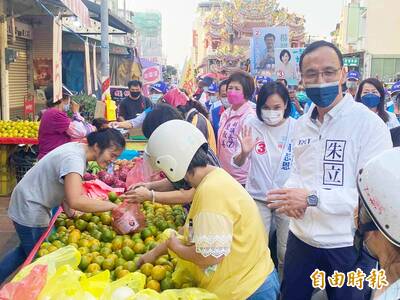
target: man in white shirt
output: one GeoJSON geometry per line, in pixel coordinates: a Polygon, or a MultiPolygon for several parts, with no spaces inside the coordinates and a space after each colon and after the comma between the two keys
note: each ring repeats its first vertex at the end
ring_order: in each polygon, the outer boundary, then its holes
{"type": "Polygon", "coordinates": [[[267,196],[268,206],[291,217],[284,267],[284,275],[281,290],[283,300],[310,299],[314,289],[311,278],[319,278],[325,283],[329,299],[364,299],[369,292],[368,288],[359,291],[356,287],[349,287],[345,282],[342,288],[334,288],[329,285],[328,277],[336,271],[346,274],[359,268],[368,276],[376,262],[365,257],[358,257],[353,242],[355,228],[354,213],[358,203],[358,194],[356,186],[356,177],[359,171],[369,159],[392,147],[390,135],[386,125],[377,116],[361,104],[353,101],[350,94],[343,96],[341,87],[346,78],[346,72],[343,66],[342,54],[333,44],[323,41],[319,41],[310,45],[304,52],[300,60],[300,68],[307,95],[316,106],[298,120],[294,136],[294,169],[284,189],[271,191],[267,196]],[[315,275],[315,269],[325,272],[325,278],[315,275]]]}

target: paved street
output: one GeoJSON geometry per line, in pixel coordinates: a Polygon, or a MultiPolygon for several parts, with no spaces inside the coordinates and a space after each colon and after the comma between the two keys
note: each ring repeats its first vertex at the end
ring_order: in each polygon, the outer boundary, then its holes
{"type": "Polygon", "coordinates": [[[7,215],[7,210],[9,201],[9,197],[0,197],[0,232],[1,236],[0,241],[0,257],[1,257],[10,249],[14,247],[18,242],[18,237],[16,236],[14,227],[7,215]]]}

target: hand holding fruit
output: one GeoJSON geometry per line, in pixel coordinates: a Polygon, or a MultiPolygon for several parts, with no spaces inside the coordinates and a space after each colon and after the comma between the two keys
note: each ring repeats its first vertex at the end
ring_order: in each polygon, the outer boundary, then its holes
{"type": "Polygon", "coordinates": [[[172,250],[175,249],[176,249],[177,246],[182,245],[181,241],[180,241],[175,232],[171,232],[170,238],[167,241],[167,247],[172,250]]]}
{"type": "Polygon", "coordinates": [[[144,187],[148,189],[150,189],[149,186],[149,184],[148,183],[141,182],[134,184],[127,188],[129,189],[127,189],[128,191],[136,189],[140,187],[144,187]]]}
{"type": "Polygon", "coordinates": [[[157,250],[156,248],[140,256],[136,263],[136,267],[139,269],[143,264],[148,263],[153,263],[157,260],[158,256],[157,250]]]}
{"type": "Polygon", "coordinates": [[[150,190],[143,186],[142,186],[130,191],[129,191],[123,195],[121,195],[121,198],[129,202],[136,202],[141,203],[147,200],[151,200],[152,198],[152,193],[150,190]]]}

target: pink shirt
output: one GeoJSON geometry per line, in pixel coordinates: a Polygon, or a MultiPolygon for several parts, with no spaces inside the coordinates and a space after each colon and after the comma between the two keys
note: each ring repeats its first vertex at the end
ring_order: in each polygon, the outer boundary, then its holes
{"type": "Polygon", "coordinates": [[[241,151],[241,146],[238,137],[247,118],[255,114],[254,110],[249,102],[245,102],[236,112],[229,108],[221,115],[220,126],[218,133],[218,157],[223,168],[241,184],[245,184],[246,182],[250,164],[249,160],[246,160],[245,164],[241,167],[234,166],[231,159],[241,151]]]}
{"type": "Polygon", "coordinates": [[[55,108],[50,108],[45,111],[42,116],[40,123],[38,141],[39,139],[39,152],[38,159],[40,159],[48,153],[58,147],[62,145],[71,141],[71,138],[66,132],[70,125],[71,121],[65,112],[59,110],[55,108]]]}

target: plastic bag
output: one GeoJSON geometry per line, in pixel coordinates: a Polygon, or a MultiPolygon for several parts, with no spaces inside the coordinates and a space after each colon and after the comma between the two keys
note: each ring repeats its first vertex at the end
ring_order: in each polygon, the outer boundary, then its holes
{"type": "Polygon", "coordinates": [[[80,282],[81,286],[84,291],[88,292],[93,295],[97,298],[101,297],[108,286],[110,279],[110,272],[107,270],[88,278],[84,275],[81,277],[80,282]]]}
{"type": "Polygon", "coordinates": [[[88,181],[84,181],[82,184],[83,194],[84,194],[91,198],[103,198],[108,199],[108,196],[109,192],[114,192],[118,195],[124,193],[125,189],[123,188],[113,188],[109,186],[100,180],[96,179],[97,180],[88,181]]]}
{"type": "Polygon", "coordinates": [[[109,300],[116,289],[126,286],[130,288],[136,293],[144,289],[146,282],[146,276],[143,274],[138,272],[134,272],[127,275],[111,283],[105,290],[101,298],[99,299],[104,300],[109,300]]]}
{"type": "Polygon", "coordinates": [[[6,284],[0,291],[0,300],[7,300],[32,299],[36,299],[44,287],[46,283],[47,277],[47,265],[35,265],[26,277],[17,282],[11,282],[6,284]]]}
{"type": "Polygon", "coordinates": [[[146,226],[144,214],[140,211],[140,207],[138,203],[132,203],[124,202],[118,207],[112,211],[112,216],[113,220],[112,225],[115,230],[120,234],[127,234],[135,232],[139,232],[141,230],[146,226]]]}
{"type": "Polygon", "coordinates": [[[162,292],[161,297],[162,300],[218,300],[218,296],[214,294],[203,289],[197,288],[186,288],[184,289],[173,289],[162,292]]]}
{"type": "Polygon", "coordinates": [[[147,182],[149,177],[150,176],[145,176],[145,171],[143,158],[139,158],[135,160],[135,164],[134,168],[131,169],[127,176],[126,183],[126,185],[128,188],[137,183],[143,182],[147,182]]]}
{"type": "Polygon", "coordinates": [[[151,289],[145,289],[139,292],[135,295],[127,299],[130,300],[162,300],[161,296],[162,295],[151,289]]]}
{"type": "Polygon", "coordinates": [[[70,265],[66,265],[59,268],[53,277],[48,282],[40,294],[38,300],[96,300],[101,296],[109,284],[110,272],[107,270],[96,275],[88,279],[80,270],[74,270],[70,265]]]}
{"type": "Polygon", "coordinates": [[[81,254],[75,247],[71,246],[67,246],[59,249],[51,253],[41,257],[34,262],[28,265],[19,271],[13,279],[12,282],[17,282],[21,280],[27,276],[35,266],[40,265],[46,265],[48,268],[48,274],[49,278],[55,274],[58,268],[64,265],[68,265],[76,269],[80,262],[81,258],[81,254]]]}

